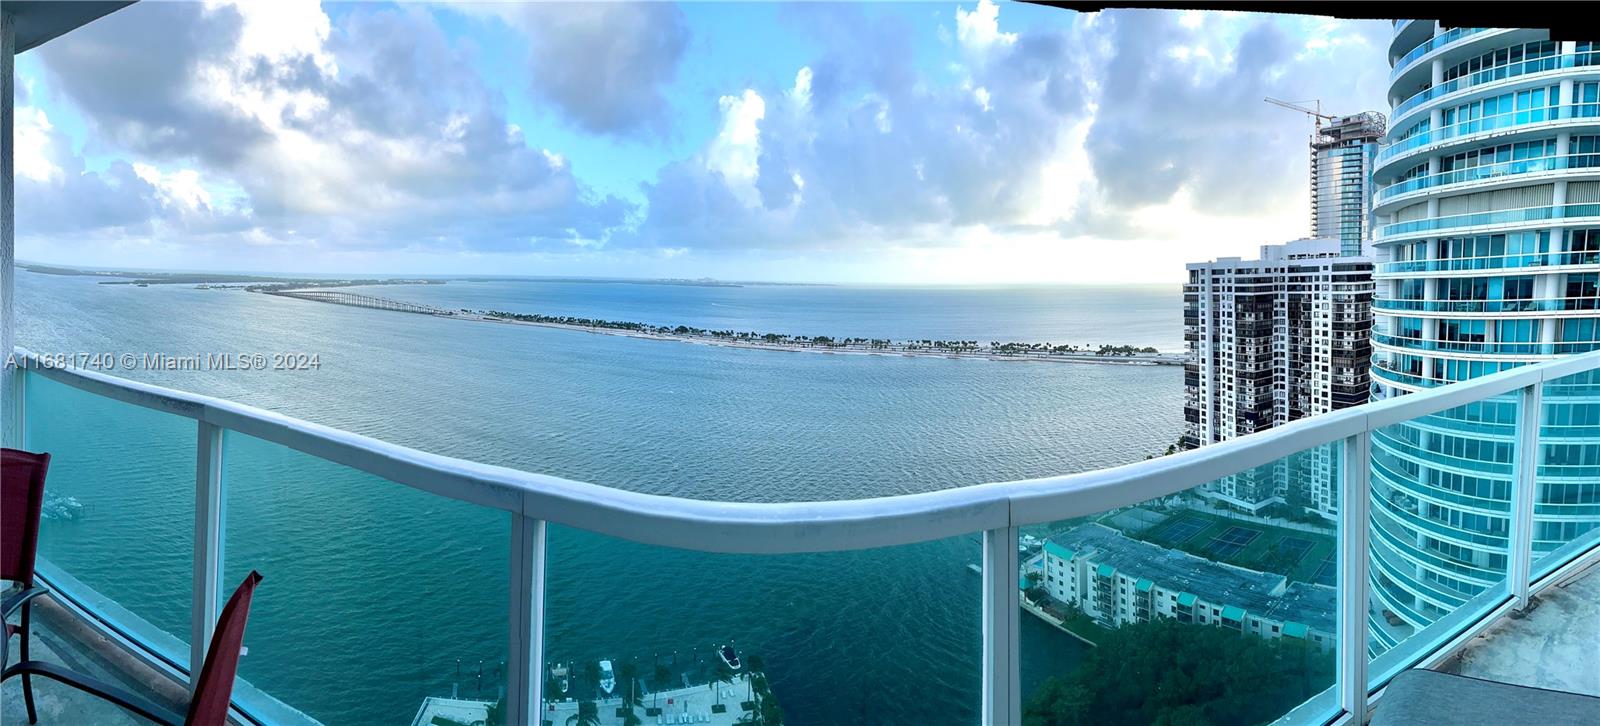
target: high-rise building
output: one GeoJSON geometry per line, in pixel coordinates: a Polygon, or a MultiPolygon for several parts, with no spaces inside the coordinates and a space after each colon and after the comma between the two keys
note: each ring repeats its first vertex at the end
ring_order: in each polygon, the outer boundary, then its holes
{"type": "MultiPolygon", "coordinates": [[[[1367,402],[1372,261],[1342,256],[1339,239],[1307,239],[1262,247],[1260,260],[1224,259],[1187,265],[1189,278],[1185,288],[1186,392],[1184,448],[1192,448],[1260,431],[1294,420],[1367,402]]],[[[1202,493],[1233,508],[1255,514],[1274,504],[1286,504],[1331,517],[1336,510],[1329,476],[1295,476],[1265,468],[1217,480],[1202,493]],[[1316,482],[1303,491],[1293,489],[1294,481],[1316,482]]],[[[1315,465],[1326,472],[1331,460],[1315,465]]]]}
{"type": "Polygon", "coordinates": [[[1311,192],[1311,237],[1339,239],[1343,256],[1355,257],[1363,255],[1362,244],[1368,237],[1371,165],[1385,131],[1385,116],[1374,111],[1336,118],[1325,125],[1319,125],[1311,140],[1310,188],[1311,192]]]}
{"type": "MultiPolygon", "coordinates": [[[[1397,21],[1389,48],[1391,113],[1386,141],[1374,159],[1375,328],[1372,378],[1376,397],[1399,395],[1561,355],[1600,348],[1600,52],[1593,43],[1552,41],[1543,29],[1441,28],[1433,21],[1397,21]]],[[[1373,650],[1383,650],[1505,580],[1510,542],[1516,400],[1476,403],[1373,434],[1371,471],[1373,650]]],[[[1600,525],[1600,444],[1570,438],[1574,422],[1600,420],[1600,400],[1583,387],[1545,387],[1532,536],[1535,558],[1600,525]]]]}

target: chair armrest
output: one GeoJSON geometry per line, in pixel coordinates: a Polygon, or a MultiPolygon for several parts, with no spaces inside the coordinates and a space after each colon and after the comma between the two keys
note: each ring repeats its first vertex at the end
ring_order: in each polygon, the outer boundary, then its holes
{"type": "Polygon", "coordinates": [[[38,587],[32,587],[20,591],[5,599],[0,608],[0,617],[9,618],[25,603],[35,598],[50,593],[46,589],[38,587]]]}
{"type": "Polygon", "coordinates": [[[181,726],[183,718],[150,700],[104,682],[74,672],[57,665],[40,661],[30,660],[18,663],[4,670],[0,680],[5,680],[17,675],[28,674],[45,677],[110,702],[152,721],[168,726],[181,726]]]}

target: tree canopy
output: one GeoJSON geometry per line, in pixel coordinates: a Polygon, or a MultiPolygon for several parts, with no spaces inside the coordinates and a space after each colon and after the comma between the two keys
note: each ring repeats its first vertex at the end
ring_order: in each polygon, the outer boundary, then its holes
{"type": "Polygon", "coordinates": [[[1204,725],[1258,724],[1271,722],[1333,683],[1334,659],[1331,652],[1322,652],[1315,644],[1293,638],[1268,639],[1212,626],[1184,624],[1165,617],[1122,627],[1105,636],[1072,673],[1048,678],[1024,707],[1024,723],[1030,726],[1065,726],[1121,724],[1204,725]]]}

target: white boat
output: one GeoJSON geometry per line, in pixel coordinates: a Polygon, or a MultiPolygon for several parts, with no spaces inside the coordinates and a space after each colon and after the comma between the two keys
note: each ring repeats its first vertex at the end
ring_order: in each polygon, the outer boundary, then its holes
{"type": "Polygon", "coordinates": [[[731,644],[726,644],[717,649],[718,655],[730,670],[737,671],[741,668],[741,662],[734,648],[731,644]]]}
{"type": "Polygon", "coordinates": [[[569,676],[569,667],[565,664],[557,664],[551,668],[553,678],[554,676],[561,694],[567,694],[570,685],[569,676]]]}
{"type": "Polygon", "coordinates": [[[615,686],[615,677],[611,662],[608,659],[599,661],[600,678],[599,687],[608,695],[613,693],[615,686]]]}

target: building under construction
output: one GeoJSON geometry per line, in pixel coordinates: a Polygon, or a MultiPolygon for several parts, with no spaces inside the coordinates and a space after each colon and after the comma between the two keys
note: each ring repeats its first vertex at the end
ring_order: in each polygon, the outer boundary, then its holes
{"type": "Polygon", "coordinates": [[[1371,193],[1370,174],[1378,143],[1385,133],[1385,116],[1374,111],[1360,114],[1330,118],[1328,123],[1318,125],[1311,138],[1310,147],[1311,237],[1340,239],[1342,256],[1362,256],[1362,242],[1370,237],[1368,228],[1371,193]]]}

